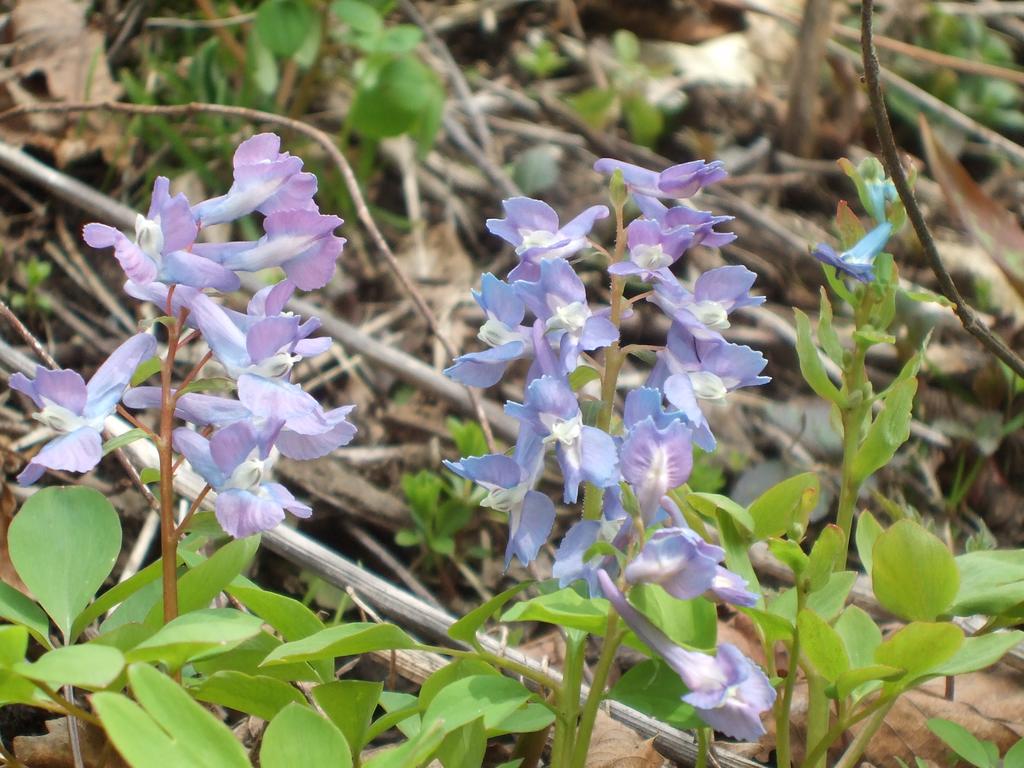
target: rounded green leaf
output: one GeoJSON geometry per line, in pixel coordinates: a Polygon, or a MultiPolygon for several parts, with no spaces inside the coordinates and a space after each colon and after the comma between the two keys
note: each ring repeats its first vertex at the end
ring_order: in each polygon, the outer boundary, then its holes
{"type": "Polygon", "coordinates": [[[754,523],[754,537],[758,539],[781,536],[789,531],[794,523],[798,523],[801,529],[805,529],[809,515],[817,503],[820,490],[820,484],[816,473],[808,472],[788,478],[768,489],[750,505],[749,511],[754,523]]]}
{"type": "Polygon", "coordinates": [[[265,46],[279,56],[290,57],[302,46],[310,29],[316,22],[315,14],[308,4],[300,0],[264,0],[257,10],[255,29],[265,46]]]}
{"type": "Polygon", "coordinates": [[[361,622],[354,622],[328,628],[296,641],[283,644],[268,655],[262,665],[266,666],[360,654],[378,650],[407,649],[415,647],[416,643],[401,629],[391,624],[376,624],[361,622]]]}
{"type": "Polygon", "coordinates": [[[328,720],[307,707],[299,704],[289,704],[276,715],[269,725],[264,735],[260,751],[260,764],[262,768],[292,768],[296,766],[330,766],[334,768],[351,768],[352,759],[348,744],[340,730],[328,720]]]}
{"type": "Polygon", "coordinates": [[[797,616],[797,626],[802,651],[819,675],[834,683],[840,675],[850,668],[850,660],[843,640],[836,630],[812,611],[804,609],[797,616]]]}
{"type": "Polygon", "coordinates": [[[482,716],[486,728],[495,727],[505,720],[531,697],[531,693],[522,684],[510,678],[486,674],[468,677],[454,682],[442,690],[436,695],[424,714],[422,728],[427,730],[441,722],[444,732],[450,732],[482,716]]]}
{"type": "Polygon", "coordinates": [[[95,489],[78,486],[64,488],[52,487],[37,491],[23,506],[12,522],[8,534],[8,543],[11,559],[19,575],[68,640],[75,617],[83,611],[112,570],[121,546],[121,528],[117,513],[107,499],[95,489]]]}
{"type": "Polygon", "coordinates": [[[259,633],[262,622],[258,617],[231,609],[207,609],[182,615],[170,622],[126,654],[130,661],[162,661],[175,670],[191,659],[216,651],[227,651],[243,641],[259,633]]]}
{"type": "Polygon", "coordinates": [[[594,635],[602,636],[606,630],[608,611],[608,602],[602,598],[584,598],[571,588],[566,588],[517,603],[504,613],[501,622],[522,621],[539,621],[570,628],[579,629],[594,635]]]}
{"type": "Polygon", "coordinates": [[[247,713],[268,721],[290,703],[302,704],[306,701],[298,689],[281,680],[265,676],[255,676],[232,670],[222,670],[203,680],[198,687],[193,690],[193,696],[198,700],[219,705],[247,713]]]}
{"type": "Polygon", "coordinates": [[[959,586],[959,574],[954,557],[940,540],[917,523],[910,520],[901,520],[877,537],[872,553],[872,580],[874,593],[881,605],[902,618],[913,621],[930,621],[948,610],[956,596],[959,586]]]}
{"type": "Polygon", "coordinates": [[[900,683],[903,688],[909,687],[922,678],[937,675],[941,665],[954,656],[964,643],[963,632],[954,624],[942,623],[913,622],[892,635],[876,649],[874,661],[878,664],[905,669],[905,674],[900,683]]]}
{"type": "Polygon", "coordinates": [[[56,686],[68,684],[89,689],[99,689],[105,687],[115,680],[124,668],[125,660],[121,652],[114,647],[88,644],[57,648],[45,654],[33,663],[22,662],[15,665],[14,670],[26,678],[40,681],[56,686]]]}

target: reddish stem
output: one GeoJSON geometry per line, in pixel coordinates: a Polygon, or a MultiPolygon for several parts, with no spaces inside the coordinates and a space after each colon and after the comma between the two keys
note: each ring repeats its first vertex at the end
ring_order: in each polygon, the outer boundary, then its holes
{"type": "MultiPolygon", "coordinates": [[[[161,387],[162,391],[158,446],[160,471],[160,499],[163,617],[165,625],[178,616],[177,564],[176,560],[178,537],[174,514],[174,490],[173,485],[174,465],[173,448],[174,404],[172,396],[172,377],[175,357],[187,310],[182,310],[175,324],[169,328],[167,353],[161,369],[161,387]]],[[[169,289],[167,301],[167,311],[169,315],[173,314],[172,301],[174,286],[169,289]]]]}

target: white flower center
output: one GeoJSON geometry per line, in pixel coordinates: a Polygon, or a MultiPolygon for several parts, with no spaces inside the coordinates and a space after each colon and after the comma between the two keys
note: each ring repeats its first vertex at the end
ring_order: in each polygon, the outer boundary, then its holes
{"type": "Polygon", "coordinates": [[[291,355],[286,352],[279,352],[266,358],[258,363],[248,367],[245,372],[255,374],[267,378],[278,378],[288,373],[296,362],[300,361],[302,357],[298,355],[291,355]]]}
{"type": "Polygon", "coordinates": [[[688,373],[696,397],[706,400],[717,401],[724,401],[728,391],[724,382],[718,375],[708,371],[697,371],[688,373]]]}
{"type": "Polygon", "coordinates": [[[520,484],[508,489],[500,488],[493,488],[484,499],[480,502],[481,506],[493,509],[506,513],[510,513],[521,504],[528,490],[525,484],[520,484]]]}
{"type": "Polygon", "coordinates": [[[590,316],[589,306],[581,302],[573,302],[554,308],[553,314],[546,322],[546,329],[551,330],[564,330],[574,335],[580,333],[590,316]]]}
{"type": "Polygon", "coordinates": [[[518,231],[522,238],[522,242],[516,247],[515,251],[519,255],[532,248],[537,247],[547,247],[555,243],[560,239],[558,233],[544,230],[528,230],[524,228],[518,231]]]}
{"type": "Polygon", "coordinates": [[[46,399],[46,405],[40,412],[34,413],[32,417],[48,428],[61,433],[70,433],[83,426],[94,426],[89,421],[66,408],[46,399]]]}
{"type": "Polygon", "coordinates": [[[497,347],[509,343],[517,341],[525,341],[524,335],[519,331],[513,329],[500,321],[490,317],[481,327],[478,336],[480,340],[492,347],[497,347]]]}
{"type": "Polygon", "coordinates": [[[245,490],[249,490],[254,488],[259,485],[263,477],[265,470],[264,462],[254,457],[252,457],[242,462],[237,466],[228,479],[224,487],[245,490]]]}
{"type": "Polygon", "coordinates": [[[159,222],[148,219],[141,214],[137,214],[135,226],[136,234],[136,243],[145,254],[159,264],[164,245],[163,233],[159,222]]]}
{"type": "Polygon", "coordinates": [[[720,330],[728,329],[730,325],[728,318],[728,312],[719,302],[715,301],[706,300],[693,303],[689,308],[692,313],[709,329],[720,330]]]}
{"type": "Polygon", "coordinates": [[[670,265],[672,261],[660,244],[641,244],[631,249],[630,256],[632,261],[642,268],[650,270],[655,270],[670,265]]]}
{"type": "Polygon", "coordinates": [[[578,413],[574,418],[566,420],[560,420],[547,416],[542,415],[541,419],[549,429],[549,435],[544,439],[544,443],[557,442],[567,448],[574,446],[580,439],[582,431],[582,414],[578,413]]]}

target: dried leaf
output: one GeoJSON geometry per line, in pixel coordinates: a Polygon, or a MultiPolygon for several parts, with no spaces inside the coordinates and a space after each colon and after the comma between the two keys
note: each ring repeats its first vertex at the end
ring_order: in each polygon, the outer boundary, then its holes
{"type": "MultiPolygon", "coordinates": [[[[38,736],[16,736],[13,740],[13,750],[19,761],[32,768],[74,768],[74,760],[69,738],[68,718],[61,717],[45,721],[47,734],[38,736]]],[[[127,764],[107,741],[102,729],[77,720],[80,748],[85,768],[128,768],[127,764]]]]}
{"type": "Polygon", "coordinates": [[[654,749],[653,739],[645,740],[631,729],[617,722],[603,712],[599,712],[593,732],[593,736],[584,768],[662,768],[665,759],[654,749]]]}

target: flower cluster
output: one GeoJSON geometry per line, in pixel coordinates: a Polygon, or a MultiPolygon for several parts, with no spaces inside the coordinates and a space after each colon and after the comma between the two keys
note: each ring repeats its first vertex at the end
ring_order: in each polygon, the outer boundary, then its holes
{"type": "Polygon", "coordinates": [[[345,241],[333,233],[343,220],[320,213],[313,199],[318,184],[314,175],[302,170],[303,160],[280,150],[280,137],[266,132],[242,141],[233,157],[234,181],[227,194],[192,205],[183,194],[170,195],[168,178],[156,178],[149,213],[137,215],[134,240],[111,226],[95,223],[84,226],[85,242],[98,249],[111,247],[127,278],[124,289],[130,296],[154,303],[168,314],[167,324],[174,329],[163,366],[173,372],[174,355],[182,345],[203,338],[210,351],[188,375],[185,387],[128,386],[139,365],[157,354],[157,339],[142,332],[121,345],[86,384],[76,371],[38,369],[34,381],[16,373],[10,386],[30,396],[41,411],[34,417],[60,434],[40,451],[18,478],[22,484],[34,483],[46,469],[85,472],[101,460],[104,422],[118,407],[171,409],[176,417],[200,429],[179,426],[171,435],[150,435],[157,440],[168,440],[217,493],[216,516],[226,532],[240,538],[278,525],[289,511],[301,517],[311,513],[283,487],[269,479],[273,462],[279,453],[294,459],[319,458],[352,439],[356,429],[347,419],[351,406],[327,410],[290,378],[293,366],[302,359],[325,351],[331,340],[310,337],[320,324],[316,318],[304,321],[283,309],[296,288],[309,291],[323,287],[331,278],[345,241]],[[255,293],[243,314],[215,302],[208,293],[239,289],[239,273],[277,267],[286,278],[255,293]],[[198,242],[203,227],[231,222],[255,212],[263,214],[263,236],[256,241],[198,242]],[[238,399],[208,394],[189,386],[211,356],[222,366],[238,399]]]}
{"type": "Polygon", "coordinates": [[[755,738],[764,732],[759,715],[774,702],[774,692],[763,673],[732,646],[722,645],[714,655],[676,646],[629,602],[626,594],[633,585],[656,584],[680,601],[702,597],[751,606],[757,601],[742,578],[723,567],[724,552],[689,527],[668,493],[686,484],[693,466],[693,445],[711,451],[716,443],[706,414],[737,388],[767,383],[761,353],[724,339],[732,311],[764,301],[749,294],[756,275],[739,265],[705,271],[688,286],[672,270],[687,249],[699,244],[720,247],[735,236],[715,229],[729,219],[679,202],[726,175],[720,163],[690,162],[659,172],[604,158],[594,168],[611,176],[618,237],[611,253],[588,238],[594,225],[611,214],[607,206],[592,206],[564,225],[547,203],[518,196],[504,202],[505,218],[488,220],[488,229],[514,246],[520,261],[505,281],[486,273],[474,297],[486,317],[478,336],[489,348],[459,356],[446,373],[463,384],[485,387],[498,383],[514,361],[529,360],[523,401],[507,403],[506,412],[520,422],[515,451],[447,462],[448,469],[488,490],[483,505],[508,513],[510,530],[506,558],[529,563],[551,536],[556,514],[554,502],[536,489],[547,457],[552,453],[561,473],[563,503],[577,503],[585,486],[584,515],[568,529],[558,548],[552,572],[563,587],[583,581],[592,595],[604,595],[639,637],[678,671],[690,691],[685,698],[706,722],[733,737],[755,738]],[[625,393],[619,416],[617,375],[629,352],[651,352],[652,346],[623,343],[619,324],[644,302],[657,308],[671,320],[666,342],[653,348],[655,359],[644,386],[625,393]],[[591,247],[609,256],[610,304],[594,307],[572,258],[591,247]],[[629,196],[642,214],[627,225],[622,216],[629,196]]]}

